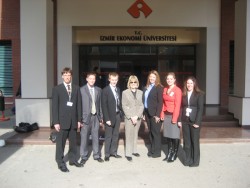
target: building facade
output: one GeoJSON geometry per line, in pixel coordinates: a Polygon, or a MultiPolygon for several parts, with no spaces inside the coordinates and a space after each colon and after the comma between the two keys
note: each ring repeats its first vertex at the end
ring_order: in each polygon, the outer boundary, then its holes
{"type": "Polygon", "coordinates": [[[148,71],[154,69],[158,70],[164,84],[166,72],[172,71],[177,74],[178,84],[181,86],[184,79],[189,75],[197,76],[201,89],[206,93],[205,105],[215,105],[228,106],[229,112],[232,112],[242,125],[250,125],[250,119],[245,115],[250,105],[246,106],[249,102],[248,79],[247,71],[249,62],[248,54],[246,52],[249,41],[249,21],[247,16],[249,12],[249,1],[245,0],[206,0],[174,1],[170,0],[162,1],[133,0],[123,1],[108,0],[104,1],[90,0],[2,0],[2,8],[1,41],[11,41],[12,53],[13,87],[13,95],[21,81],[22,98],[16,100],[16,122],[39,122],[39,126],[49,126],[51,121],[51,93],[53,86],[61,82],[61,69],[66,66],[73,67],[73,81],[80,86],[84,83],[84,76],[86,72],[96,69],[100,72],[101,87],[107,85],[107,74],[111,71],[117,71],[120,76],[120,87],[125,88],[127,79],[130,74],[136,74],[139,78],[142,87],[145,83],[148,71]],[[5,16],[9,18],[13,14],[16,21],[14,30],[4,27],[5,16]],[[9,8],[10,4],[15,4],[16,8],[9,8]],[[4,10],[8,10],[9,16],[4,10]],[[20,51],[19,55],[15,50],[20,51]],[[7,33],[7,37],[3,33],[7,33]]]}

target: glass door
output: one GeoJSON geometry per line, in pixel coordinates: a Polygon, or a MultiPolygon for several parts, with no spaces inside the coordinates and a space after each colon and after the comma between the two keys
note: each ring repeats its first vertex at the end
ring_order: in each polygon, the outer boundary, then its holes
{"type": "Polygon", "coordinates": [[[98,71],[98,86],[102,88],[108,84],[108,73],[113,71],[118,73],[120,77],[118,83],[122,90],[126,89],[128,77],[133,74],[137,76],[140,82],[140,88],[142,89],[146,84],[148,72],[152,70],[157,70],[161,77],[162,84],[165,85],[165,75],[169,72],[175,72],[177,79],[177,84],[181,87],[185,78],[190,75],[195,75],[196,60],[195,59],[195,45],[162,45],[160,46],[156,45],[81,45],[79,48],[79,59],[80,83],[81,85],[85,84],[86,72],[96,70],[98,71]]]}

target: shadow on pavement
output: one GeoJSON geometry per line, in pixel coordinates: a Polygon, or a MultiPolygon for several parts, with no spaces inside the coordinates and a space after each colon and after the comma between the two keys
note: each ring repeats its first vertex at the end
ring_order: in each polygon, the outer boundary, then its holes
{"type": "Polygon", "coordinates": [[[10,145],[6,146],[0,147],[0,164],[1,164],[10,157],[14,154],[20,149],[23,147],[21,146],[13,145],[11,146],[10,145]]]}

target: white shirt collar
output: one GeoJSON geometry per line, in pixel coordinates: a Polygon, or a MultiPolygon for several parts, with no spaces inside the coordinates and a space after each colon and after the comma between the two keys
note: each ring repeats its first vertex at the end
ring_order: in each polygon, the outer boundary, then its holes
{"type": "Polygon", "coordinates": [[[65,87],[66,87],[66,89],[69,84],[71,89],[72,87],[71,86],[72,84],[71,83],[67,84],[68,83],[63,82],[65,87]]]}
{"type": "Polygon", "coordinates": [[[88,83],[87,85],[88,89],[91,90],[89,89],[94,89],[94,85],[92,88],[88,83]]]}

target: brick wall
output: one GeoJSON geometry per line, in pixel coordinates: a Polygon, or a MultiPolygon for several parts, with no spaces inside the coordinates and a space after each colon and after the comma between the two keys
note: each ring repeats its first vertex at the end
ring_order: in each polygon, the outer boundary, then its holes
{"type": "MultiPolygon", "coordinates": [[[[12,51],[13,73],[13,90],[14,96],[10,98],[5,98],[5,102],[9,103],[14,102],[16,92],[19,86],[21,77],[21,67],[20,46],[20,0],[0,0],[0,17],[1,15],[0,24],[0,40],[11,40],[12,44],[12,51]]],[[[6,105],[6,109],[9,106],[13,106],[11,105],[6,105]]]]}

